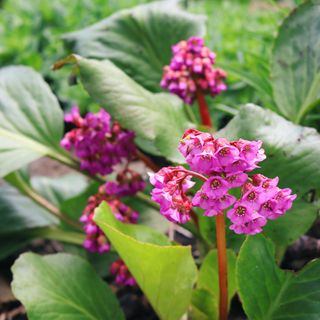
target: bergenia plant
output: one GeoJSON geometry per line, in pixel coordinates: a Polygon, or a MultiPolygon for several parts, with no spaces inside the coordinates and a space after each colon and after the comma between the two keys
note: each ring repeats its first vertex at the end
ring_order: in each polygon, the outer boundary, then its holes
{"type": "Polygon", "coordinates": [[[225,234],[225,214],[231,222],[230,229],[239,234],[254,235],[263,231],[262,227],[266,225],[268,219],[276,219],[281,216],[292,207],[292,203],[296,197],[289,188],[282,189],[277,186],[279,178],[271,179],[260,174],[247,174],[257,168],[259,163],[266,158],[261,141],[249,141],[242,139],[233,142],[223,138],[215,138],[209,133],[201,132],[195,129],[189,129],[185,133],[179,145],[179,150],[192,170],[188,170],[181,166],[173,167],[166,167],[155,173],[150,174],[150,181],[154,188],[152,192],[152,199],[160,204],[160,213],[170,221],[183,224],[190,220],[192,207],[199,207],[204,210],[203,215],[209,217],[216,217],[216,230],[219,265],[220,305],[220,319],[227,319],[228,307],[226,239],[225,234]],[[203,184],[193,197],[188,195],[195,183],[191,181],[192,177],[201,180],[203,184]],[[230,193],[236,188],[241,188],[241,195],[238,199],[230,193]]]}
{"type": "MultiPolygon", "coordinates": [[[[319,102],[318,73],[310,77],[318,65],[317,54],[320,5],[315,1],[308,2],[287,18],[277,37],[272,68],[278,68],[269,81],[258,76],[250,77],[248,71],[244,80],[258,87],[271,110],[278,110],[279,114],[251,104],[237,108],[226,106],[234,97],[231,90],[236,87],[223,69],[215,67],[221,57],[206,46],[203,38],[205,27],[202,17],[172,7],[172,1],[162,1],[123,11],[85,29],[65,35],[63,39],[75,52],[54,65],[54,70],[72,64],[72,79],[79,79],[95,105],[79,99],[79,105],[63,111],[50,88],[36,71],[20,66],[0,69],[0,173],[7,184],[0,184],[0,210],[3,218],[0,230],[0,259],[13,253],[37,237],[60,242],[41,242],[42,246],[51,245],[50,250],[65,252],[42,256],[32,253],[22,254],[13,265],[13,293],[23,305],[30,320],[81,319],[108,320],[143,319],[179,320],[183,319],[206,320],[249,319],[255,320],[292,319],[303,320],[320,318],[320,261],[303,260],[298,267],[286,264],[293,243],[300,238],[299,245],[317,229],[313,225],[319,210],[320,173],[317,162],[320,157],[320,136],[317,131],[297,124],[319,102]],[[61,164],[71,173],[61,178],[30,177],[24,167],[43,155],[61,164]],[[224,121],[229,123],[224,128],[214,107],[226,98],[224,121]],[[310,31],[310,37],[298,38],[303,29],[310,31]],[[282,269],[303,269],[299,274],[282,269]],[[137,316],[132,305],[141,307],[137,316]],[[294,42],[284,51],[288,40],[294,42]],[[304,62],[304,53],[312,63],[304,62]],[[295,82],[302,74],[304,78],[299,83],[295,82]]],[[[222,62],[222,67],[232,74],[235,69],[222,62]]],[[[319,243],[316,239],[315,249],[319,255],[319,243]]]]}

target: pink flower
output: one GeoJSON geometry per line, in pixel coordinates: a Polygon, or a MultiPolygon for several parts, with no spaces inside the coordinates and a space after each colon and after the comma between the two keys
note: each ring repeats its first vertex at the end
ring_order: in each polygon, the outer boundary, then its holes
{"type": "Polygon", "coordinates": [[[73,150],[75,154],[80,160],[80,166],[82,170],[86,170],[93,175],[97,174],[106,175],[112,173],[114,165],[121,163],[124,159],[128,159],[135,156],[136,150],[134,143],[134,132],[122,130],[117,122],[111,123],[111,116],[102,108],[97,114],[89,113],[83,118],[80,115],[78,107],[73,107],[70,113],[65,115],[65,121],[73,124],[77,127],[64,135],[64,137],[59,144],[65,149],[69,151],[73,150]]]}
{"type": "Polygon", "coordinates": [[[178,170],[184,170],[184,167],[169,167],[161,169],[158,173],[149,173],[151,184],[155,187],[151,193],[152,199],[160,204],[160,213],[166,217],[170,221],[181,223],[185,223],[191,219],[189,214],[192,207],[191,200],[186,196],[185,192],[195,184],[191,181],[191,177],[185,173],[178,170]]]}
{"type": "Polygon", "coordinates": [[[201,90],[206,93],[211,94],[211,96],[215,96],[221,92],[226,90],[227,88],[223,81],[226,77],[226,73],[222,70],[213,68],[215,61],[215,54],[208,48],[204,46],[204,40],[199,37],[192,37],[185,41],[181,41],[172,47],[173,56],[171,60],[170,65],[163,68],[163,77],[160,83],[161,87],[168,89],[172,93],[177,95],[183,99],[185,103],[192,104],[195,99],[197,90],[201,90]]]}
{"type": "Polygon", "coordinates": [[[104,253],[110,251],[110,244],[107,238],[104,234],[102,230],[97,226],[93,220],[94,212],[95,208],[99,206],[103,201],[106,201],[110,207],[112,212],[117,219],[125,223],[137,223],[138,218],[139,214],[123,203],[119,200],[105,193],[105,186],[102,186],[97,194],[89,197],[88,200],[87,205],[84,210],[80,220],[84,225],[83,229],[85,230],[86,238],[83,244],[84,248],[91,252],[104,253]]]}
{"type": "Polygon", "coordinates": [[[179,144],[179,150],[182,154],[193,171],[189,171],[181,167],[174,167],[162,168],[158,173],[150,175],[150,181],[155,187],[152,192],[152,199],[160,203],[160,212],[170,221],[185,223],[190,219],[189,213],[193,206],[202,208],[204,211],[203,215],[210,217],[222,214],[224,210],[229,209],[226,214],[232,223],[230,227],[235,233],[253,235],[261,232],[269,219],[275,219],[281,216],[291,208],[296,195],[292,195],[291,188],[281,189],[278,186],[279,177],[271,179],[260,174],[255,174],[250,177],[248,173],[258,167],[258,164],[266,158],[261,141],[249,141],[242,139],[233,142],[223,138],[215,139],[211,134],[202,132],[195,129],[188,129],[183,136],[179,144]],[[191,180],[192,175],[204,182],[191,201],[185,193],[195,184],[191,180]],[[240,188],[241,195],[239,199],[228,193],[232,188],[240,188]]]}
{"type": "Polygon", "coordinates": [[[115,280],[116,284],[126,286],[135,286],[136,282],[134,278],[125,264],[123,260],[119,259],[112,263],[110,269],[110,273],[115,276],[115,280]]]}

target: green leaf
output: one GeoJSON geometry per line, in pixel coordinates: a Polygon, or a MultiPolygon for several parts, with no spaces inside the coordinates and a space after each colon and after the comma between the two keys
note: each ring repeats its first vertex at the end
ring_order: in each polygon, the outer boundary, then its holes
{"type": "Polygon", "coordinates": [[[27,67],[18,66],[14,67],[8,67],[0,69],[0,163],[1,161],[0,174],[1,177],[15,170],[44,155],[51,155],[59,150],[59,142],[62,136],[63,130],[63,114],[60,108],[57,100],[50,90],[49,86],[43,80],[38,73],[27,67]]]}
{"type": "Polygon", "coordinates": [[[92,58],[101,60],[105,59],[109,59],[136,81],[146,88],[154,92],[161,92],[160,83],[163,67],[169,63],[172,55],[171,50],[172,45],[191,36],[203,36],[205,32],[205,20],[203,16],[188,13],[179,9],[176,1],[164,1],[138,6],[132,9],[123,10],[97,23],[82,30],[64,35],[63,39],[72,49],[76,53],[88,58],[92,58]]]}
{"type": "Polygon", "coordinates": [[[261,168],[258,171],[270,177],[280,176],[279,187],[290,187],[295,192],[301,195],[310,190],[320,188],[320,169],[319,165],[320,153],[320,134],[314,129],[293,124],[280,116],[272,112],[251,104],[245,106],[240,109],[238,115],[233,118],[223,130],[219,131],[218,135],[226,138],[233,139],[243,138],[250,140],[259,139],[263,141],[263,147],[266,151],[267,159],[260,164],[261,168]]]}
{"type": "Polygon", "coordinates": [[[275,263],[274,250],[272,243],[261,235],[252,237],[248,237],[241,249],[237,262],[237,279],[240,297],[245,311],[249,319],[256,320],[292,319],[299,320],[315,320],[320,318],[320,306],[319,302],[320,292],[320,261],[316,260],[310,263],[301,271],[297,274],[281,270],[275,263]]]}
{"type": "MultiPolygon", "coordinates": [[[[203,319],[213,320],[218,319],[219,303],[219,282],[218,263],[217,250],[212,250],[204,259],[200,269],[198,278],[197,287],[193,295],[192,300],[193,306],[199,311],[203,314],[203,319]],[[208,292],[210,294],[207,296],[208,292]],[[209,301],[208,296],[210,299],[209,301]]],[[[235,273],[236,261],[236,257],[233,251],[229,250],[227,251],[228,267],[228,294],[229,304],[236,291],[236,282],[235,273]]]]}
{"type": "Polygon", "coordinates": [[[77,174],[69,174],[59,177],[53,177],[35,176],[31,178],[31,183],[32,187],[44,197],[56,206],[60,206],[64,201],[75,196],[80,193],[84,191],[87,186],[87,180],[84,176],[77,174]]]}
{"type": "Polygon", "coordinates": [[[264,228],[264,234],[268,237],[272,239],[277,246],[286,246],[292,243],[308,231],[317,217],[319,208],[319,205],[317,206],[311,203],[307,203],[302,200],[298,199],[293,203],[293,207],[286,214],[279,218],[275,220],[269,220],[267,224],[264,228]]]}
{"type": "Polygon", "coordinates": [[[3,184],[0,188],[0,214],[2,223],[0,225],[0,234],[1,236],[19,232],[20,233],[27,229],[32,229],[38,227],[42,227],[58,223],[58,220],[47,212],[46,210],[40,207],[27,197],[22,195],[15,189],[7,185],[3,184]]]}
{"type": "Polygon", "coordinates": [[[105,233],[110,240],[112,244],[124,261],[135,278],[151,304],[161,319],[172,320],[178,320],[186,312],[190,302],[193,285],[195,281],[197,273],[196,267],[192,257],[190,247],[174,246],[168,245],[168,240],[162,239],[159,236],[155,237],[156,232],[144,226],[132,225],[125,225],[115,219],[106,203],[103,203],[96,211],[94,220],[105,233]]]}
{"type": "Polygon", "coordinates": [[[154,154],[159,154],[159,152],[170,160],[176,162],[183,162],[183,158],[177,149],[178,144],[185,130],[194,125],[187,120],[181,100],[170,94],[162,93],[154,94],[148,91],[139,85],[118,68],[111,62],[107,60],[102,61],[86,59],[79,56],[74,55],[57,64],[58,66],[68,62],[74,62],[78,65],[83,85],[93,99],[110,113],[113,118],[118,120],[123,127],[134,131],[139,139],[136,141],[142,149],[154,154]]]}
{"type": "Polygon", "coordinates": [[[115,297],[110,289],[96,273],[89,263],[77,256],[73,256],[68,254],[56,254],[43,257],[32,253],[27,253],[20,256],[12,267],[13,277],[12,288],[15,295],[23,304],[27,311],[28,319],[33,320],[44,319],[48,320],[65,319],[72,319],[113,320],[124,319],[124,316],[115,297]]]}
{"type": "Polygon", "coordinates": [[[320,95],[320,42],[319,38],[320,28],[320,0],[314,0],[308,1],[296,9],[284,22],[280,28],[278,36],[275,42],[272,59],[271,77],[275,100],[281,113],[294,122],[299,123],[308,112],[319,103],[320,95]]]}
{"type": "Polygon", "coordinates": [[[271,84],[269,81],[269,79],[261,75],[248,71],[245,70],[243,65],[232,63],[234,64],[226,63],[219,63],[219,66],[226,70],[228,73],[232,73],[238,77],[246,83],[256,89],[268,103],[268,106],[273,107],[273,103],[272,98],[273,94],[271,84]]]}

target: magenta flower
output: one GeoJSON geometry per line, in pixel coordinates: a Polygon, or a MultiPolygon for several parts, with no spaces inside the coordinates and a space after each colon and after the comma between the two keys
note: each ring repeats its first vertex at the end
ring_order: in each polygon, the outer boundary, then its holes
{"type": "Polygon", "coordinates": [[[76,128],[67,133],[61,141],[60,145],[68,151],[73,150],[75,154],[80,160],[80,166],[82,170],[86,170],[93,175],[97,174],[106,175],[112,172],[115,165],[120,163],[125,159],[129,159],[135,156],[136,152],[136,148],[134,144],[134,132],[122,130],[117,122],[111,123],[111,116],[102,108],[97,114],[89,113],[83,118],[80,115],[78,107],[73,107],[70,114],[65,114],[65,121],[75,124],[76,128]]]}
{"type": "Polygon", "coordinates": [[[185,192],[195,184],[191,180],[191,176],[188,176],[184,173],[179,171],[185,168],[178,166],[180,167],[171,167],[163,168],[157,173],[150,173],[150,181],[155,187],[151,193],[152,199],[160,204],[160,213],[166,217],[170,221],[181,223],[185,223],[190,220],[189,213],[192,207],[191,201],[185,192]]]}
{"type": "Polygon", "coordinates": [[[197,37],[192,37],[185,41],[181,41],[172,47],[173,56],[169,66],[165,66],[164,69],[163,77],[160,84],[162,87],[167,89],[172,93],[176,94],[183,99],[185,103],[192,104],[196,96],[197,90],[215,96],[227,89],[227,88],[223,81],[226,77],[226,73],[221,69],[212,68],[215,62],[215,54],[208,48],[204,46],[204,39],[197,37]]]}
{"type": "Polygon", "coordinates": [[[112,263],[110,269],[110,273],[115,276],[115,280],[116,284],[126,286],[134,286],[136,285],[136,281],[129,271],[127,266],[125,264],[122,259],[118,259],[112,263]]]}
{"type": "Polygon", "coordinates": [[[116,181],[110,181],[106,182],[105,187],[106,193],[118,197],[122,197],[135,195],[138,191],[143,191],[146,186],[146,182],[142,178],[140,174],[126,167],[122,172],[118,173],[116,177],[116,181]]]}
{"type": "Polygon", "coordinates": [[[102,253],[110,251],[110,244],[108,240],[101,229],[97,226],[93,220],[94,212],[95,208],[99,206],[103,201],[106,201],[110,207],[112,212],[117,219],[125,223],[129,223],[136,224],[139,216],[138,212],[134,211],[129,207],[123,203],[119,200],[109,195],[105,192],[104,188],[106,187],[102,186],[97,194],[89,197],[87,205],[84,210],[80,220],[84,225],[84,229],[86,236],[86,238],[83,244],[84,248],[91,252],[95,252],[102,253]]]}
{"type": "Polygon", "coordinates": [[[155,187],[152,192],[152,199],[160,203],[160,211],[168,220],[183,223],[190,221],[190,213],[192,206],[199,207],[204,210],[203,215],[211,217],[222,214],[224,210],[229,209],[226,214],[232,223],[230,227],[235,233],[252,235],[262,232],[262,227],[266,225],[268,219],[275,219],[281,216],[292,207],[292,204],[296,197],[289,188],[281,189],[277,186],[279,181],[278,177],[271,179],[259,174],[249,177],[248,173],[257,168],[259,163],[266,158],[261,141],[249,141],[242,139],[231,141],[221,138],[216,139],[208,133],[204,133],[194,129],[189,129],[185,133],[179,145],[179,149],[193,171],[186,170],[182,167],[174,167],[162,168],[158,173],[150,175],[150,181],[155,187]],[[192,176],[200,179],[204,182],[191,201],[185,192],[195,184],[191,180],[192,176]],[[239,199],[229,193],[232,188],[240,188],[241,194],[239,199]]]}

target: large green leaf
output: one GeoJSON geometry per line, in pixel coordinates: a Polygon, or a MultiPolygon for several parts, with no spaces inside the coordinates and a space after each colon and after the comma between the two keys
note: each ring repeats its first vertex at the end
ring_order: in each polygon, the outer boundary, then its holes
{"type": "Polygon", "coordinates": [[[44,320],[69,319],[116,320],[125,318],[115,297],[110,289],[96,273],[89,263],[77,256],[73,256],[68,254],[60,254],[50,255],[42,257],[32,253],[27,253],[20,256],[12,268],[14,279],[12,283],[12,288],[15,295],[23,304],[27,311],[28,319],[33,320],[45,319],[44,320]]]}
{"type": "MultiPolygon", "coordinates": [[[[84,86],[92,98],[109,112],[113,118],[118,120],[122,126],[135,132],[138,138],[137,142],[141,148],[152,153],[156,154],[160,153],[172,161],[181,162],[183,158],[177,149],[178,143],[186,128],[193,126],[187,119],[184,111],[182,102],[177,98],[170,94],[162,93],[154,94],[148,91],[134,81],[111,62],[107,60],[102,61],[87,59],[74,55],[61,62],[63,64],[67,62],[73,62],[77,64],[80,70],[80,75],[84,86]]],[[[56,65],[59,67],[60,63],[56,65]]]]}
{"type": "Polygon", "coordinates": [[[195,264],[192,257],[190,247],[174,246],[168,245],[168,241],[159,236],[155,236],[156,232],[144,226],[127,225],[123,224],[115,219],[106,203],[103,203],[96,211],[94,218],[96,222],[109,238],[114,247],[125,262],[157,313],[161,319],[170,320],[178,320],[186,312],[190,302],[192,292],[192,288],[195,281],[197,272],[195,264]]]}
{"type": "Polygon", "coordinates": [[[153,92],[162,91],[159,84],[161,79],[163,66],[167,65],[170,61],[172,55],[171,50],[171,46],[181,40],[187,39],[191,36],[202,36],[205,32],[205,20],[203,16],[196,15],[188,13],[179,9],[177,5],[177,1],[161,1],[139,6],[132,9],[123,10],[97,23],[82,30],[67,34],[63,38],[66,43],[69,44],[74,52],[88,58],[101,59],[109,59],[112,61],[140,84],[153,92]]]}
{"type": "Polygon", "coordinates": [[[59,144],[63,131],[63,114],[60,108],[57,100],[50,90],[49,86],[43,80],[38,73],[27,67],[19,66],[0,69],[0,160],[1,164],[0,169],[0,175],[1,177],[10,172],[15,170],[44,155],[51,155],[59,150],[59,144]]]}
{"type": "Polygon", "coordinates": [[[284,22],[280,28],[278,36],[275,42],[272,60],[272,72],[271,76],[275,100],[281,113],[291,120],[295,122],[299,123],[308,112],[320,102],[320,40],[319,36],[320,30],[320,0],[311,0],[297,8],[284,22]]]}
{"type": "Polygon", "coordinates": [[[290,187],[296,192],[301,195],[309,190],[320,188],[320,168],[319,164],[320,154],[320,134],[314,129],[293,124],[280,116],[268,110],[266,110],[254,105],[247,105],[241,108],[239,112],[218,135],[231,139],[235,139],[242,138],[251,140],[258,139],[263,140],[263,147],[266,151],[267,159],[260,164],[261,166],[260,172],[272,178],[278,175],[280,179],[279,183],[281,187],[290,187]]]}
{"type": "Polygon", "coordinates": [[[260,235],[252,237],[248,237],[241,249],[237,262],[237,280],[240,297],[245,311],[250,320],[271,320],[278,319],[284,320],[288,319],[301,320],[316,320],[320,318],[320,261],[318,260],[309,263],[302,271],[297,274],[281,270],[275,263],[273,243],[260,235]]]}
{"type": "MultiPolygon", "coordinates": [[[[200,312],[200,315],[196,319],[200,317],[203,319],[213,320],[218,319],[219,305],[219,284],[218,261],[217,250],[213,250],[208,253],[203,262],[199,271],[199,278],[198,276],[197,286],[192,298],[193,307],[196,308],[198,313],[200,312]],[[206,296],[208,296],[210,300],[208,300],[206,296]]],[[[228,265],[228,289],[229,303],[232,298],[236,292],[236,280],[235,275],[236,257],[233,251],[229,250],[227,251],[228,265]]]]}

